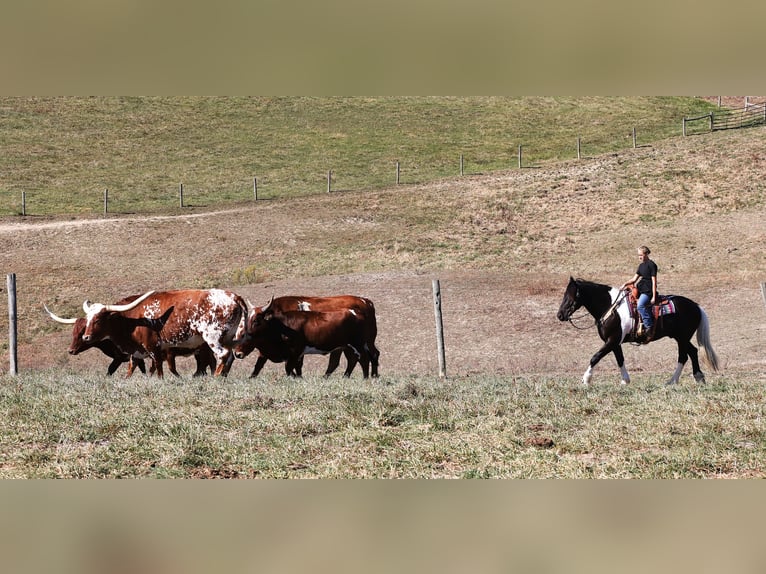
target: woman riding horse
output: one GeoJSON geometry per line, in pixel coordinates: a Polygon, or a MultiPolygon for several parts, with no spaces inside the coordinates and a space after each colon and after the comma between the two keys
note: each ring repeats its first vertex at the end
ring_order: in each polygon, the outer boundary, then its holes
{"type": "MultiPolygon", "coordinates": [[[[604,344],[591,358],[589,367],[583,375],[582,383],[588,385],[594,368],[605,355],[613,353],[621,372],[623,385],[631,381],[624,364],[624,357],[621,346],[623,342],[636,342],[633,333],[633,319],[625,293],[622,289],[570,277],[558,313],[559,321],[571,321],[574,312],[582,306],[594,317],[598,332],[604,344]]],[[[704,382],[704,375],[700,369],[697,349],[691,342],[692,335],[697,332],[697,342],[704,351],[703,357],[714,371],[718,371],[718,360],[710,341],[710,330],[708,316],[696,302],[681,296],[669,296],[673,303],[674,313],[663,316],[662,321],[655,326],[654,341],[667,336],[676,340],[678,347],[678,361],[676,369],[667,384],[677,384],[687,359],[691,357],[694,379],[699,382],[704,382]]]]}

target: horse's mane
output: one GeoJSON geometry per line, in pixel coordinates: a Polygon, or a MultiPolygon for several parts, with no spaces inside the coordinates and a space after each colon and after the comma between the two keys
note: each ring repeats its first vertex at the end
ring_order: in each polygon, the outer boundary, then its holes
{"type": "Polygon", "coordinates": [[[589,288],[587,287],[596,288],[603,288],[610,289],[611,287],[607,285],[594,282],[590,281],[580,278],[576,278],[575,281],[579,286],[589,288]]]}

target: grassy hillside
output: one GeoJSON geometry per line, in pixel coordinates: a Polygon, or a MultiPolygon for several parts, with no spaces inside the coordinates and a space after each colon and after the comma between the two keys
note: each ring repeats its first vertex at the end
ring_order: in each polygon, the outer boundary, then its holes
{"type": "Polygon", "coordinates": [[[109,189],[110,212],[119,213],[170,211],[177,209],[179,184],[183,182],[186,206],[216,206],[253,198],[253,176],[258,178],[259,198],[290,197],[325,192],[328,169],[333,171],[333,189],[343,190],[387,187],[395,181],[395,162],[401,161],[401,183],[419,183],[459,173],[459,157],[463,153],[465,173],[472,174],[517,166],[517,146],[523,145],[525,165],[576,157],[576,138],[581,137],[583,155],[591,156],[632,147],[632,127],[637,129],[639,143],[644,144],[681,133],[681,118],[714,109],[706,100],[681,97],[520,97],[220,98],[183,97],[163,98],[5,98],[0,98],[0,215],[21,213],[21,191],[26,192],[27,214],[97,214],[103,212],[103,190],[109,189]]]}

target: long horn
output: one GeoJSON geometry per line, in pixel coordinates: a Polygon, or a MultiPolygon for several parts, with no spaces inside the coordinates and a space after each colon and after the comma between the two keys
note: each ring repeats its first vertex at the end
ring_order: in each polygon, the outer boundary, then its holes
{"type": "Polygon", "coordinates": [[[268,304],[267,304],[261,308],[261,312],[264,313],[267,311],[273,302],[274,298],[273,294],[272,297],[268,304]]]}
{"type": "Polygon", "coordinates": [[[122,312],[130,310],[138,306],[142,302],[156,292],[153,290],[146,292],[146,293],[130,303],[122,305],[104,305],[105,310],[110,311],[122,312]]]}
{"type": "Polygon", "coordinates": [[[44,308],[46,312],[50,317],[52,319],[57,322],[64,324],[73,324],[78,320],[75,318],[63,318],[56,315],[49,310],[44,303],[44,308]]]}
{"type": "MultiPolygon", "coordinates": [[[[129,303],[124,305],[103,305],[102,308],[108,311],[122,312],[130,310],[134,308],[155,292],[153,289],[129,303]]],[[[90,310],[93,305],[88,299],[83,304],[83,309],[86,314],[89,314],[90,310]]]]}

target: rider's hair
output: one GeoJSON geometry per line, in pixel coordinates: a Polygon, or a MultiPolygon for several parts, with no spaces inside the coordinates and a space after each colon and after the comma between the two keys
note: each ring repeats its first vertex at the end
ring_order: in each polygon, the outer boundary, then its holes
{"type": "Polygon", "coordinates": [[[651,251],[648,246],[642,246],[637,249],[648,256],[651,252],[651,251]]]}

